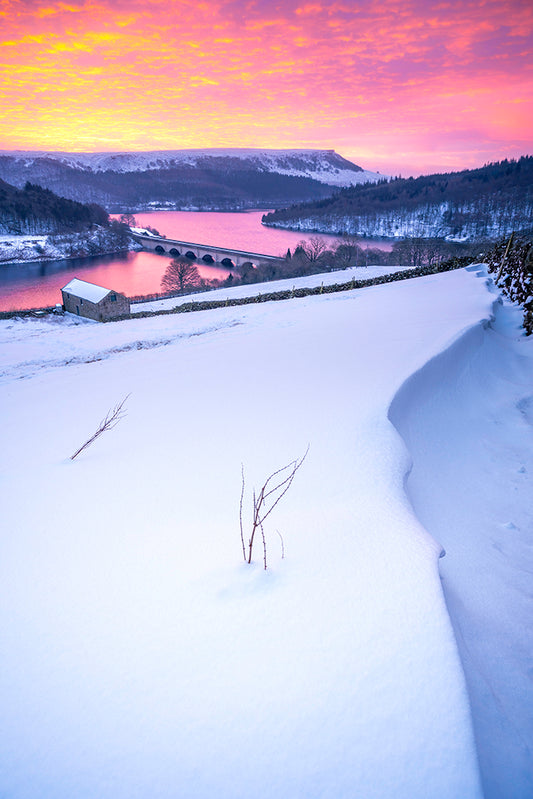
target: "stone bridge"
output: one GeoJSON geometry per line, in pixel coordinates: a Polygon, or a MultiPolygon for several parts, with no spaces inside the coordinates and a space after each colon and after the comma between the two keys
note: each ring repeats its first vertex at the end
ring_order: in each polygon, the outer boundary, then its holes
{"type": "Polygon", "coordinates": [[[174,257],[182,256],[209,264],[218,264],[228,268],[251,264],[255,266],[278,262],[283,259],[275,256],[213,246],[175,240],[152,235],[147,235],[132,233],[133,238],[145,248],[163,254],[170,255],[174,257]]]}

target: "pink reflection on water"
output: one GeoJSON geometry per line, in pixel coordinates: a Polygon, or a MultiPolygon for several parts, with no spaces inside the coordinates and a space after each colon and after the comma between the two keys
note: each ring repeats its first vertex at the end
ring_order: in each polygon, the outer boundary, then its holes
{"type": "MultiPolygon", "coordinates": [[[[294,249],[301,240],[309,238],[312,234],[265,227],[261,222],[262,217],[268,210],[256,210],[244,212],[209,212],[163,211],[143,212],[134,214],[137,223],[140,227],[151,226],[167,237],[193,243],[206,244],[258,253],[284,257],[288,248],[294,249]]],[[[338,237],[324,234],[318,234],[329,244],[338,246],[338,237]]]]}
{"type": "MultiPolygon", "coordinates": [[[[0,266],[0,310],[4,311],[51,306],[62,302],[61,289],[74,277],[112,289],[130,296],[153,294],[161,291],[161,279],[172,257],[144,251],[84,259],[76,259],[65,261],[0,266]]],[[[197,267],[201,277],[209,280],[214,279],[224,280],[228,275],[230,270],[223,268],[198,263],[197,267]]]]}
{"type": "MultiPolygon", "coordinates": [[[[110,288],[130,296],[148,295],[160,292],[160,282],[172,256],[141,251],[65,261],[0,265],[0,310],[15,310],[51,306],[62,301],[61,288],[75,277],[110,288]]],[[[289,248],[293,250],[302,239],[308,239],[313,234],[267,228],[260,223],[264,210],[237,213],[219,212],[157,211],[134,214],[139,226],[151,226],[167,237],[194,243],[207,244],[259,253],[284,256],[289,248]]],[[[196,263],[201,277],[207,279],[225,279],[231,270],[201,262],[196,263]]],[[[361,246],[377,246],[390,251],[392,244],[362,239],[361,246]]],[[[319,234],[330,246],[338,246],[339,237],[319,234]]]]}

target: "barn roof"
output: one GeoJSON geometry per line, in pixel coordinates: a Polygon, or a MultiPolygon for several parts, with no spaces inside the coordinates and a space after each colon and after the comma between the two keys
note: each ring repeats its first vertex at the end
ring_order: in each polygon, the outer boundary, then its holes
{"type": "Polygon", "coordinates": [[[112,290],[81,280],[77,278],[73,278],[62,290],[68,293],[94,303],[98,303],[112,291],[112,290]]]}

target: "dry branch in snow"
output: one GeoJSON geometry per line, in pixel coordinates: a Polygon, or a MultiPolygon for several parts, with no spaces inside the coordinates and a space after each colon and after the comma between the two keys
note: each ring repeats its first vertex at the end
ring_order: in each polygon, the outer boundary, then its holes
{"type": "Polygon", "coordinates": [[[123,417],[125,414],[123,407],[129,396],[129,394],[111,410],[106,415],[93,435],[82,444],[70,458],[71,460],[75,459],[78,455],[92,443],[104,432],[113,429],[123,417]]]}
{"type": "Polygon", "coordinates": [[[251,563],[252,559],[253,546],[256,532],[260,530],[263,544],[263,553],[264,569],[267,569],[267,561],[266,542],[264,530],[264,522],[290,488],[296,473],[304,462],[309,450],[309,445],[301,459],[294,460],[285,466],[273,472],[264,482],[259,493],[253,492],[253,516],[251,532],[248,542],[248,552],[246,552],[242,515],[245,486],[244,467],[242,467],[242,482],[240,504],[240,527],[242,548],[245,562],[251,563]]]}

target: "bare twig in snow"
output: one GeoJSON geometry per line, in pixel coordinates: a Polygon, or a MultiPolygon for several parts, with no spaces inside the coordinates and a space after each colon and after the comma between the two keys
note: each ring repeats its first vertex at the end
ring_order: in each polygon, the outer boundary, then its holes
{"type": "Polygon", "coordinates": [[[283,560],[285,556],[285,552],[284,543],[283,537],[279,530],[276,530],[277,533],[280,539],[281,545],[281,556],[283,560]]]}
{"type": "Polygon", "coordinates": [[[125,414],[123,407],[126,401],[130,395],[129,394],[111,410],[107,414],[105,418],[101,421],[99,426],[95,432],[70,458],[72,460],[76,458],[79,454],[91,444],[104,432],[113,429],[123,417],[125,414]]]}
{"type": "Polygon", "coordinates": [[[264,568],[266,571],[267,567],[267,559],[266,540],[263,526],[261,523],[260,527],[263,545],[263,554],[264,568]]]}
{"type": "Polygon", "coordinates": [[[246,553],[244,537],[242,512],[243,514],[243,504],[245,488],[244,466],[245,465],[241,464],[241,470],[242,480],[240,502],[239,516],[240,524],[240,531],[242,547],[244,560],[246,561],[246,553]]]}
{"type": "MultiPolygon", "coordinates": [[[[255,535],[257,530],[261,531],[264,553],[264,568],[267,569],[266,543],[263,524],[289,489],[297,472],[305,460],[309,450],[309,445],[301,459],[292,461],[285,466],[273,472],[265,481],[259,493],[253,492],[253,517],[251,533],[248,543],[248,556],[244,540],[242,517],[242,509],[245,485],[244,476],[244,467],[242,471],[242,484],[240,508],[240,516],[241,538],[245,562],[251,563],[255,535]]],[[[283,538],[282,540],[282,556],[284,556],[283,538]]]]}

